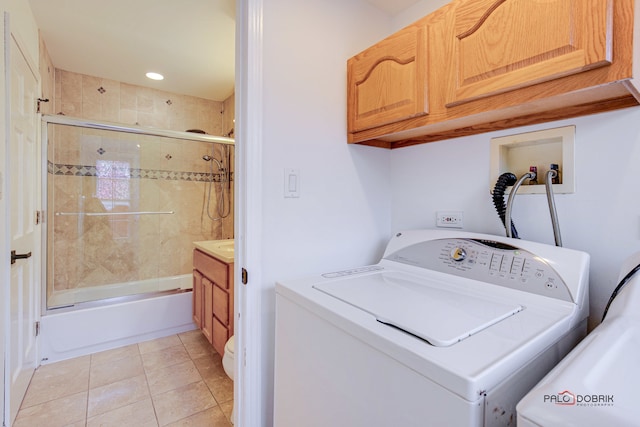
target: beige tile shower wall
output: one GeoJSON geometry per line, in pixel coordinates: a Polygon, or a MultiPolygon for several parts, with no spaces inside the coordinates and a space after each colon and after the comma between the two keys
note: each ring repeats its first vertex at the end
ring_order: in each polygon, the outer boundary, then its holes
{"type": "MultiPolygon", "coordinates": [[[[55,212],[99,211],[105,207],[95,196],[98,177],[92,176],[54,175],[48,173],[48,262],[55,267],[47,269],[47,294],[64,289],[124,282],[191,273],[193,241],[234,237],[233,208],[233,182],[227,184],[226,199],[228,216],[220,220],[211,220],[206,213],[209,183],[198,181],[139,178],[130,180],[128,186],[131,196],[139,198],[128,206],[132,210],[173,210],[176,214],[163,216],[92,217],[69,217],[55,216],[55,212]]],[[[40,71],[42,78],[42,97],[51,101],[40,105],[42,114],[62,114],[73,117],[174,130],[202,129],[208,134],[229,136],[234,127],[234,96],[220,102],[150,89],[55,68],[44,42],[40,37],[40,71]]],[[[139,153],[122,153],[134,168],[171,172],[210,172],[211,162],[203,162],[202,155],[210,154],[211,146],[166,140],[160,143],[150,137],[142,137],[134,145],[139,145],[139,153]]],[[[73,131],[64,126],[57,126],[53,133],[56,144],[48,159],[51,164],[95,166],[95,160],[107,158],[131,143],[132,136],[120,135],[117,143],[110,137],[91,130],[73,131]],[[104,148],[106,157],[96,154],[98,148],[104,148]]],[[[213,183],[208,213],[216,219],[222,183],[213,183]]],[[[233,172],[234,147],[230,147],[230,160],[226,166],[233,172]]],[[[214,148],[214,158],[222,160],[223,152],[219,145],[214,148]]]]}
{"type": "MultiPolygon", "coordinates": [[[[224,135],[235,139],[235,92],[223,102],[223,127],[224,135]]],[[[234,237],[233,230],[234,223],[233,220],[234,212],[233,208],[234,204],[233,195],[234,197],[233,180],[230,184],[229,198],[231,207],[229,216],[223,219],[223,239],[229,239],[234,237]]],[[[235,171],[234,167],[235,163],[235,145],[230,150],[229,168],[232,176],[234,175],[235,171]]]]}
{"type": "MultiPolygon", "coordinates": [[[[176,212],[170,215],[85,216],[54,216],[53,273],[54,291],[82,287],[89,287],[129,282],[191,273],[193,241],[216,239],[220,234],[220,223],[207,220],[201,221],[201,202],[205,184],[200,182],[147,180],[129,183],[132,193],[139,192],[141,196],[137,203],[128,206],[133,210],[157,212],[176,212]]],[[[87,211],[100,212],[103,208],[100,201],[93,198],[97,177],[56,176],[54,184],[58,202],[60,211],[65,212],[67,207],[77,206],[83,202],[87,211]]]]}
{"type": "MultiPolygon", "coordinates": [[[[229,168],[229,176],[231,181],[215,183],[212,189],[209,213],[209,217],[220,223],[221,239],[230,239],[234,238],[234,182],[233,178],[235,155],[235,146],[228,146],[228,152],[225,152],[224,145],[217,144],[212,147],[213,151],[208,154],[222,162],[224,168],[229,168]],[[213,201],[215,197],[217,205],[221,205],[221,209],[214,208],[213,201]],[[222,196],[224,200],[220,200],[222,196]]],[[[219,172],[216,162],[208,162],[207,168],[213,167],[215,172],[219,172]]]]}
{"type": "Polygon", "coordinates": [[[235,138],[235,128],[235,93],[228,98],[223,102],[223,128],[224,136],[235,138]]]}
{"type": "Polygon", "coordinates": [[[55,69],[55,113],[85,119],[106,121],[180,131],[191,129],[200,129],[211,135],[223,136],[223,102],[171,93],[59,69],[55,69]]]}
{"type": "MultiPolygon", "coordinates": [[[[215,240],[233,236],[233,211],[222,221],[213,221],[206,215],[207,199],[212,217],[217,217],[221,183],[213,183],[209,200],[209,182],[203,181],[203,174],[214,174],[217,181],[221,179],[217,166],[211,169],[211,162],[202,161],[202,155],[211,154],[212,144],[51,124],[53,131],[48,156],[50,162],[48,210],[50,239],[49,253],[54,265],[48,272],[48,293],[81,287],[89,287],[186,274],[192,271],[192,241],[215,240]],[[118,179],[98,175],[97,165],[102,163],[122,166],[129,176],[118,179]],[[174,214],[98,216],[55,214],[76,212],[99,213],[128,212],[174,212],[174,214]]],[[[216,144],[213,153],[218,160],[222,154],[221,145],[216,144]]]]}

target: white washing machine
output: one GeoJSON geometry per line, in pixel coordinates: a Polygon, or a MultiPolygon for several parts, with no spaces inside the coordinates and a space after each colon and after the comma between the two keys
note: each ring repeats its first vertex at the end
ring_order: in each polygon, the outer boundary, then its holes
{"type": "Polygon", "coordinates": [[[276,303],[274,421],[275,427],[378,426],[473,426],[516,425],[516,403],[585,335],[588,310],[588,278],[589,256],[583,252],[504,237],[443,230],[417,230],[399,233],[389,241],[382,260],[376,265],[350,269],[276,284],[276,303]]]}

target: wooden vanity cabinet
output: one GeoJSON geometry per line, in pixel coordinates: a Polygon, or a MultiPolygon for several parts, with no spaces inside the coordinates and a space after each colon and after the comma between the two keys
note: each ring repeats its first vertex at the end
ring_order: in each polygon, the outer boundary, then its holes
{"type": "Polygon", "coordinates": [[[225,343],[234,333],[234,317],[233,313],[234,301],[233,263],[225,263],[195,248],[193,255],[193,321],[200,328],[207,339],[219,354],[223,355],[225,343]]]}
{"type": "MultiPolygon", "coordinates": [[[[640,95],[638,88],[638,42],[634,47],[634,26],[638,13],[633,0],[455,0],[415,23],[426,29],[426,69],[424,86],[428,88],[427,96],[428,114],[401,118],[393,122],[373,118],[365,128],[350,125],[359,113],[350,94],[357,79],[351,77],[352,68],[348,67],[348,142],[392,148],[556,120],[639,105],[640,95]]],[[[382,80],[373,82],[380,88],[368,87],[370,93],[385,93],[387,88],[382,80]]],[[[422,77],[405,73],[402,82],[393,84],[408,87],[412,84],[407,79],[422,77]]]]}

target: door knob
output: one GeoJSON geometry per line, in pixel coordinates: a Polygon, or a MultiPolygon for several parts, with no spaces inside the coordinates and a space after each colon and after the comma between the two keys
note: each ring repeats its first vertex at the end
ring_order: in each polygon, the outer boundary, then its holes
{"type": "Polygon", "coordinates": [[[11,264],[13,264],[15,263],[17,259],[24,259],[28,258],[32,256],[32,254],[33,253],[29,252],[25,254],[16,254],[16,252],[17,251],[13,250],[11,252],[11,264]]]}

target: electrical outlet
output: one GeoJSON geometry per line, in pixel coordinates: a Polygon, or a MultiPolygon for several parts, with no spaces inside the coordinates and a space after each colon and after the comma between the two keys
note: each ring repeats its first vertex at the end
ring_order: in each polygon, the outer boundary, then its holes
{"type": "Polygon", "coordinates": [[[463,228],[463,211],[438,211],[436,214],[436,226],[446,228],[463,228]]]}

